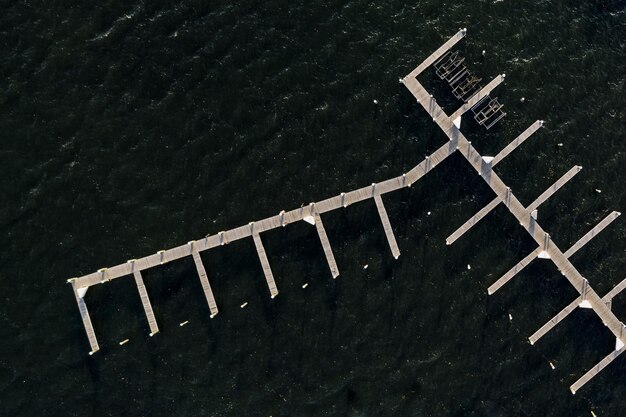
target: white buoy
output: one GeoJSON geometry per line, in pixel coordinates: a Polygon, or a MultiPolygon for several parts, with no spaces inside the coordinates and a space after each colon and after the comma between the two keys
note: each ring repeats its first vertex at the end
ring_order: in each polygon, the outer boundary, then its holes
{"type": "Polygon", "coordinates": [[[363,269],[367,269],[369,265],[367,264],[365,265],[364,265],[363,269]]]}
{"type": "Polygon", "coordinates": [[[482,56],[485,56],[486,54],[486,50],[482,50],[482,56]]]}
{"type": "Polygon", "coordinates": [[[469,270],[471,270],[471,266],[469,263],[467,266],[468,271],[469,270]]]}
{"type": "Polygon", "coordinates": [[[513,319],[513,318],[511,314],[509,312],[508,316],[511,323],[513,319]]]}
{"type": "Polygon", "coordinates": [[[525,100],[525,98],[523,97],[521,97],[520,102],[522,102],[522,104],[525,100]]]}
{"type": "Polygon", "coordinates": [[[378,104],[378,100],[374,99],[373,102],[374,104],[378,104]]]}
{"type": "Polygon", "coordinates": [[[302,285],[302,287],[303,289],[308,287],[308,283],[306,283],[302,285]]]}
{"type": "Polygon", "coordinates": [[[129,342],[129,339],[126,339],[120,342],[119,341],[119,345],[123,345],[129,342]]]}
{"type": "Polygon", "coordinates": [[[429,211],[428,210],[427,215],[431,215],[431,212],[429,211]]]}
{"type": "Polygon", "coordinates": [[[549,363],[552,370],[556,369],[555,368],[555,365],[550,361],[549,363]]]}
{"type": "Polygon", "coordinates": [[[182,322],[178,325],[181,327],[182,327],[189,323],[189,321],[187,320],[182,322]]]}
{"type": "Polygon", "coordinates": [[[557,146],[562,147],[563,145],[563,143],[558,143],[557,146]]]}
{"type": "Polygon", "coordinates": [[[248,302],[244,302],[240,307],[241,308],[245,308],[248,304],[248,302]]]}
{"type": "Polygon", "coordinates": [[[597,417],[593,410],[590,410],[591,414],[593,417],[597,417]]]}
{"type": "Polygon", "coordinates": [[[599,189],[595,189],[596,194],[597,193],[601,193],[602,191],[599,189]]]}

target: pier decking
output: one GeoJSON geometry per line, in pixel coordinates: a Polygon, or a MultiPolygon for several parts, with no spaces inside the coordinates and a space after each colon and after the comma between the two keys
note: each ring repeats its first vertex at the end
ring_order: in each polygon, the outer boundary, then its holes
{"type": "Polygon", "coordinates": [[[621,354],[626,348],[623,347],[619,349],[612,352],[596,365],[586,373],[570,387],[571,392],[574,394],[583,386],[607,366],[621,354]]]}
{"type": "Polygon", "coordinates": [[[482,209],[478,212],[471,218],[454,232],[446,239],[446,244],[450,245],[460,238],[461,236],[481,220],[496,207],[501,203],[500,197],[496,197],[482,209]]]}
{"type": "MultiPolygon", "coordinates": [[[[536,258],[542,256],[549,257],[543,246],[532,252],[525,258],[517,264],[488,289],[489,295],[493,294],[536,258]]],[[[567,259],[574,254],[600,232],[616,219],[621,213],[614,211],[607,216],[591,230],[588,232],[565,252],[564,255],[567,259]]],[[[549,190],[553,190],[554,186],[549,189],[549,190]]],[[[527,209],[530,213],[532,210],[527,209]]],[[[565,177],[562,177],[560,181],[565,177]]]]}
{"type": "Polygon", "coordinates": [[[82,320],[86,333],[91,349],[89,353],[91,355],[99,350],[99,346],[86,304],[84,297],[85,293],[79,294],[74,282],[72,282],[72,287],[82,320]]]}
{"type": "Polygon", "coordinates": [[[479,102],[489,95],[493,89],[494,89],[504,81],[506,75],[502,74],[493,79],[493,80],[474,95],[464,104],[450,116],[450,119],[455,120],[466,112],[479,102]]]}
{"type": "Polygon", "coordinates": [[[521,145],[541,127],[543,126],[543,121],[538,120],[529,127],[503,149],[492,159],[490,163],[492,169],[500,162],[505,158],[514,150],[521,145]]]}
{"type": "Polygon", "coordinates": [[[572,168],[543,193],[525,209],[529,213],[535,210],[562,187],[577,174],[582,170],[582,166],[576,166],[572,168]]]}
{"type": "Polygon", "coordinates": [[[149,298],[145,286],[142,276],[140,271],[134,271],[133,273],[142,304],[149,324],[150,330],[150,337],[157,333],[159,330],[149,298]]]}
{"type": "Polygon", "coordinates": [[[264,248],[259,233],[253,233],[253,238],[262,267],[267,283],[271,298],[275,298],[278,294],[278,290],[275,283],[273,274],[264,248]]]}
{"type": "MultiPolygon", "coordinates": [[[[503,202],[512,214],[538,244],[539,248],[528,256],[518,265],[520,266],[543,254],[545,258],[551,259],[562,274],[579,293],[584,295],[585,300],[606,326],[615,336],[620,344],[624,345],[624,325],[612,312],[608,306],[604,303],[582,275],[578,272],[558,246],[551,241],[550,237],[541,227],[533,214],[532,206],[537,206],[563,184],[568,181],[567,177],[560,180],[528,207],[524,207],[515,196],[510,188],[505,185],[489,164],[485,164],[485,160],[459,130],[460,123],[456,123],[452,117],[447,117],[434,98],[428,94],[424,87],[417,81],[416,76],[425,69],[423,63],[402,80],[403,83],[425,110],[439,126],[449,139],[492,189],[499,200],[503,202]]],[[[572,388],[573,393],[587,382],[600,370],[613,360],[615,356],[615,351],[595,367],[596,371],[584,376],[572,388]]],[[[465,35],[464,29],[451,38],[451,41],[465,35]]],[[[441,47],[437,52],[441,55],[446,53],[441,47]]],[[[580,170],[575,166],[576,171],[580,170]]]]}
{"type": "Polygon", "coordinates": [[[207,300],[211,315],[209,316],[212,318],[217,315],[219,311],[208,278],[204,265],[198,252],[193,249],[191,253],[196,267],[203,291],[207,300]]]}
{"type": "MultiPolygon", "coordinates": [[[[502,203],[536,242],[538,247],[487,290],[490,295],[507,282],[536,257],[550,259],[580,296],[553,319],[553,324],[535,334],[535,341],[582,303],[594,311],[616,338],[616,350],[608,356],[570,387],[574,393],[622,352],[626,336],[623,323],[611,312],[611,299],[626,286],[626,280],[601,299],[568,259],[620,215],[614,211],[563,254],[559,248],[537,222],[537,208],[580,171],[580,167],[574,167],[528,206],[524,206],[494,171],[494,167],[543,125],[542,121],[535,122],[494,157],[482,156],[460,131],[461,119],[468,110],[487,99],[492,90],[502,83],[506,75],[499,75],[483,88],[478,87],[479,78],[470,74],[459,56],[449,54],[450,49],[466,35],[465,29],[459,31],[405,77],[400,80],[448,138],[447,142],[406,173],[382,182],[340,194],[308,205],[259,220],[167,250],[79,277],[67,280],[72,286],[91,349],[90,354],[98,351],[99,347],[84,298],[88,288],[125,276],[134,275],[152,334],[159,331],[141,274],[143,270],[189,256],[194,260],[211,313],[212,318],[219,312],[200,255],[204,251],[251,237],[255,244],[271,297],[279,294],[261,238],[262,233],[303,220],[315,226],[332,276],[337,279],[339,272],[332,249],[320,215],[372,198],[377,208],[384,232],[394,258],[398,259],[400,252],[381,195],[410,186],[455,152],[459,152],[491,188],[496,196],[489,204],[448,237],[446,243],[451,244],[497,206],[502,203]],[[467,100],[449,117],[418,80],[417,76],[443,57],[438,64],[439,75],[453,84],[453,94],[467,100]]],[[[491,127],[495,122],[483,114],[486,127],[491,127]]],[[[502,106],[494,99],[498,112],[502,106]]]]}
{"type": "Polygon", "coordinates": [[[386,210],[381,197],[377,194],[375,194],[374,198],[381,221],[382,222],[384,231],[386,236],[393,256],[396,260],[400,255],[400,251],[397,244],[386,210]]]}
{"type": "MultiPolygon", "coordinates": [[[[551,319],[532,335],[529,338],[530,343],[534,344],[570,314],[578,307],[582,306],[584,301],[586,301],[585,297],[581,295],[582,296],[572,301],[569,305],[564,308],[551,319]]],[[[601,299],[610,309],[612,298],[613,298],[626,288],[626,279],[624,279],[601,299]]]]}
{"type": "MultiPolygon", "coordinates": [[[[461,226],[446,239],[446,244],[451,245],[466,232],[483,218],[499,204],[501,200],[497,197],[461,226]]],[[[577,173],[583,168],[581,167],[574,167],[543,193],[532,203],[527,208],[527,212],[532,213],[536,209],[566,183],[577,173]]],[[[495,158],[483,157],[487,165],[481,170],[489,172],[494,166],[495,158]]],[[[540,126],[542,122],[537,122],[524,132],[520,137],[524,136],[538,124],[540,126]]],[[[511,144],[505,148],[507,155],[514,149],[511,144]]],[[[517,139],[513,142],[518,145],[524,142],[517,139]]],[[[501,157],[496,164],[502,160],[501,157]]]]}
{"type": "Polygon", "coordinates": [[[314,211],[313,215],[315,224],[323,249],[326,258],[333,278],[337,278],[339,275],[339,271],[327,235],[320,216],[318,212],[314,211]]]}

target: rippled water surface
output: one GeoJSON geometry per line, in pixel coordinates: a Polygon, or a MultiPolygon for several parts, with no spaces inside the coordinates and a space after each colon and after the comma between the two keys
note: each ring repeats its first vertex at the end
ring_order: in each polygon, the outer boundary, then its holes
{"type": "MultiPolygon", "coordinates": [[[[384,197],[402,254],[397,262],[390,254],[374,204],[370,200],[323,216],[342,276],[332,280],[315,229],[304,222],[262,235],[281,294],[271,301],[252,241],[242,241],[202,253],[221,312],[211,320],[191,258],[143,272],[161,333],[151,338],[132,277],[89,289],[86,298],[102,351],[91,356],[68,279],[145,255],[406,172],[447,140],[399,81],[459,28],[468,27],[468,37],[458,45],[468,64],[486,82],[501,72],[508,75],[496,93],[508,113],[504,121],[487,133],[468,122],[463,129],[480,152],[492,155],[539,118],[547,125],[497,167],[498,173],[526,205],[575,164],[585,169],[540,208],[539,221],[563,251],[612,210],[626,210],[626,3],[622,1],[310,2],[266,0],[233,2],[100,2],[69,5],[57,2],[3,2],[0,15],[0,169],[0,239],[0,414],[8,416],[526,416],[622,416],[626,407],[626,356],[618,359],[573,397],[568,386],[613,349],[614,339],[591,310],[578,310],[533,347],[526,338],[575,297],[575,292],[549,261],[536,261],[493,297],[485,289],[534,248],[531,239],[502,206],[450,247],[444,239],[494,196],[461,156],[454,155],[412,187],[384,197]]],[[[626,276],[626,227],[620,218],[571,259],[601,295],[626,276]]],[[[430,71],[420,77],[449,112],[459,105],[430,71]]],[[[613,311],[626,320],[625,292],[613,300],[613,311]]]]}

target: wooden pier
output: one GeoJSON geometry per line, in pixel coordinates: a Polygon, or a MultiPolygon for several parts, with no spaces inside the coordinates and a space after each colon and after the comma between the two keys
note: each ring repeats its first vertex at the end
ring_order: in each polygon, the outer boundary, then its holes
{"type": "Polygon", "coordinates": [[[625,348],[623,347],[619,349],[612,352],[608,355],[601,361],[595,366],[586,373],[570,387],[572,394],[574,394],[584,385],[588,382],[622,353],[624,352],[625,348]]]}
{"type": "MultiPolygon", "coordinates": [[[[347,192],[289,211],[281,211],[276,215],[206,237],[192,242],[126,263],[68,280],[72,286],[91,349],[90,354],[98,351],[99,347],[84,298],[89,287],[134,274],[142,303],[153,335],[158,330],[140,271],[190,256],[194,259],[212,317],[219,312],[199,253],[204,251],[251,237],[254,241],[271,296],[276,297],[278,291],[260,236],[264,232],[303,220],[315,226],[333,279],[339,277],[339,271],[320,215],[372,198],[375,203],[393,256],[397,259],[400,253],[381,195],[410,186],[458,150],[495,193],[494,200],[446,239],[449,245],[456,240],[499,204],[503,204],[535,241],[539,247],[512,269],[487,291],[492,294],[536,257],[550,259],[581,296],[552,320],[559,322],[582,302],[596,313],[605,325],[616,336],[616,350],[608,356],[572,386],[572,393],[580,388],[622,352],[626,336],[623,323],[611,312],[611,298],[626,286],[626,281],[601,299],[587,281],[568,260],[571,256],[619,215],[616,211],[599,224],[564,253],[559,248],[537,222],[537,208],[578,172],[580,167],[573,168],[526,208],[494,171],[494,167],[543,125],[542,121],[535,122],[494,157],[482,156],[460,131],[461,119],[465,113],[486,100],[493,89],[503,82],[504,74],[498,76],[482,89],[478,84],[479,78],[471,74],[463,64],[464,60],[448,51],[466,35],[465,29],[459,31],[405,77],[400,80],[448,138],[447,142],[406,173],[370,186],[347,192]],[[450,83],[454,94],[466,101],[449,117],[416,78],[434,62],[438,62],[438,75],[450,83]]],[[[489,128],[496,122],[484,119],[489,128]]],[[[492,99],[499,112],[502,105],[492,99]]],[[[497,120],[504,116],[501,112],[497,120]]]]}
{"type": "Polygon", "coordinates": [[[99,346],[86,304],[84,298],[86,290],[80,294],[74,282],[71,281],[72,287],[81,317],[86,333],[91,349],[89,353],[91,355],[99,350],[99,346]]]}
{"type": "Polygon", "coordinates": [[[142,304],[147,318],[150,330],[150,337],[157,333],[159,330],[154,314],[141,273],[140,271],[133,271],[133,273],[142,304]]]}
{"type": "MultiPolygon", "coordinates": [[[[490,164],[492,169],[500,162],[505,158],[514,150],[521,145],[541,127],[543,126],[543,121],[538,120],[529,127],[523,132],[519,136],[503,149],[492,159],[491,158],[490,164]]],[[[489,156],[484,158],[489,159],[489,156]]]]}
{"type": "MultiPolygon", "coordinates": [[[[584,295],[585,301],[599,317],[605,325],[615,336],[623,347],[625,338],[624,325],[613,313],[592,288],[587,281],[576,269],[564,254],[541,227],[537,221],[535,212],[531,208],[540,205],[543,199],[555,192],[562,184],[560,179],[555,185],[528,207],[524,207],[511,190],[497,175],[490,164],[485,164],[485,159],[464,136],[459,128],[460,122],[446,115],[434,98],[430,95],[416,78],[429,65],[438,58],[432,59],[433,55],[441,56],[450,48],[445,46],[457,42],[459,38],[465,36],[466,31],[462,30],[455,35],[434,54],[429,57],[433,61],[425,61],[402,80],[403,83],[433,120],[449,138],[450,142],[460,152],[495,193],[497,197],[537,243],[539,248],[518,265],[522,267],[524,263],[530,262],[535,257],[540,256],[551,259],[560,271],[579,294],[584,295]]],[[[597,370],[586,375],[572,387],[573,393],[592,378],[596,373],[613,360],[615,356],[616,351],[596,366],[597,370]]],[[[580,170],[576,166],[574,173],[580,170]]],[[[567,182],[567,177],[562,182],[567,182]]]]}
{"type": "Polygon", "coordinates": [[[455,120],[460,117],[480,101],[484,98],[488,96],[491,92],[494,89],[504,81],[506,75],[502,74],[493,79],[493,80],[479,91],[449,117],[453,120],[455,120]]]}
{"type": "Polygon", "coordinates": [[[582,166],[575,166],[572,168],[558,180],[526,208],[526,212],[530,213],[535,210],[562,187],[577,174],[582,170],[582,166]]]}
{"type": "Polygon", "coordinates": [[[396,260],[400,255],[400,251],[395,238],[388,216],[384,205],[381,197],[377,194],[374,195],[374,200],[376,204],[379,215],[380,216],[384,231],[386,236],[393,256],[396,260]]]}
{"type": "MultiPolygon", "coordinates": [[[[539,257],[550,258],[544,246],[542,246],[530,253],[530,254],[517,264],[488,289],[489,295],[493,294],[536,258],[539,257]]],[[[621,213],[614,211],[607,216],[591,230],[588,232],[565,252],[564,256],[568,258],[578,251],[583,246],[587,243],[617,218],[621,213]]],[[[549,190],[553,190],[554,186],[549,189],[549,190]]]]}
{"type": "Polygon", "coordinates": [[[544,248],[540,247],[533,251],[520,261],[493,284],[488,288],[488,294],[492,295],[504,285],[509,282],[512,278],[520,272],[535,259],[540,255],[544,248]]]}
{"type": "Polygon", "coordinates": [[[315,226],[317,230],[323,249],[328,264],[331,272],[331,274],[334,279],[339,276],[339,271],[327,235],[320,216],[318,212],[313,208],[313,215],[315,226]]]}
{"type": "MultiPolygon", "coordinates": [[[[446,239],[446,244],[450,245],[453,243],[472,227],[476,224],[497,206],[502,201],[497,197],[461,226],[446,239]]],[[[574,167],[543,193],[532,203],[526,208],[530,214],[534,211],[577,173],[583,168],[581,167],[574,167]]],[[[496,165],[492,162],[496,161],[496,164],[502,160],[502,158],[497,159],[489,157],[482,157],[487,166],[483,167],[482,171],[490,171],[496,165]]],[[[534,129],[534,126],[538,124],[540,126],[542,122],[536,122],[519,137],[522,137],[530,131],[534,129]]],[[[510,145],[505,149],[507,156],[514,148],[510,145]]],[[[521,144],[528,136],[521,141],[517,139],[512,143],[521,144]]]]}
{"type": "Polygon", "coordinates": [[[592,239],[596,236],[609,225],[619,217],[622,213],[615,211],[613,211],[594,227],[569,248],[564,254],[568,258],[572,256],[592,239]]]}
{"type": "Polygon", "coordinates": [[[496,207],[501,203],[500,197],[496,197],[489,203],[484,207],[465,223],[461,226],[446,239],[446,244],[450,245],[454,242],[481,220],[496,207]]]}
{"type": "Polygon", "coordinates": [[[278,290],[276,286],[272,271],[264,248],[259,233],[253,233],[253,238],[256,248],[262,267],[267,283],[271,298],[275,298],[278,294],[278,290]]]}
{"type": "MultiPolygon", "coordinates": [[[[537,341],[545,335],[570,314],[578,307],[585,307],[586,298],[582,295],[581,296],[572,301],[569,305],[564,308],[551,319],[532,335],[529,338],[530,343],[534,345],[537,341]]],[[[626,288],[626,279],[624,279],[606,295],[601,300],[611,309],[611,302],[613,298],[626,288]]]]}
{"type": "MultiPolygon", "coordinates": [[[[191,254],[194,261],[205,297],[207,301],[210,311],[210,317],[212,318],[216,316],[219,311],[208,278],[204,265],[201,258],[200,254],[192,248],[191,254]]],[[[189,243],[192,245],[194,243],[189,243]]]]}

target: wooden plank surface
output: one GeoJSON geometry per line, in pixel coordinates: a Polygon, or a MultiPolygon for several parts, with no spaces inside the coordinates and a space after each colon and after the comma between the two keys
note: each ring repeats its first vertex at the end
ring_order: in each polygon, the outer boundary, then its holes
{"type": "Polygon", "coordinates": [[[621,212],[614,211],[608,215],[591,230],[582,237],[563,254],[568,258],[575,254],[575,253],[596,236],[605,228],[620,216],[621,212]]]}
{"type": "Polygon", "coordinates": [[[465,29],[460,30],[440,47],[427,58],[417,67],[407,75],[407,78],[411,77],[414,78],[417,76],[436,61],[464,37],[466,33],[465,29]]]}
{"type": "Polygon", "coordinates": [[[85,331],[91,348],[90,355],[98,351],[99,347],[95,333],[89,314],[84,297],[79,297],[78,290],[73,281],[71,283],[75,297],[79,310],[85,331]]]}
{"type": "Polygon", "coordinates": [[[377,193],[374,198],[377,208],[383,227],[386,236],[393,256],[396,260],[400,255],[400,251],[395,238],[388,216],[384,205],[382,199],[377,193]]]}
{"type": "MultiPolygon", "coordinates": [[[[579,306],[583,299],[579,297],[574,300],[560,312],[558,313],[529,338],[531,344],[535,343],[561,321],[574,311],[579,306]]],[[[626,279],[624,279],[602,298],[602,301],[609,306],[613,298],[626,288],[626,279]]]]}
{"type": "Polygon", "coordinates": [[[475,105],[481,100],[485,97],[489,95],[493,89],[494,89],[505,80],[505,74],[500,74],[484,87],[473,95],[467,102],[462,105],[449,117],[452,122],[461,116],[475,105]]]}
{"type": "Polygon", "coordinates": [[[564,319],[578,307],[582,301],[582,297],[579,297],[572,302],[558,313],[538,330],[532,335],[529,338],[531,345],[536,343],[536,342],[553,328],[564,319]]]}
{"type": "MultiPolygon", "coordinates": [[[[531,221],[530,210],[523,206],[510,189],[489,166],[485,167],[483,158],[452,122],[433,100],[429,100],[430,96],[421,84],[414,78],[409,79],[405,78],[404,85],[414,96],[418,102],[440,127],[450,140],[455,142],[459,151],[481,176],[494,192],[504,203],[513,215],[541,248],[549,237],[536,221],[531,221]]],[[[586,286],[586,281],[555,244],[551,244],[546,249],[550,258],[580,295],[586,286]]],[[[617,338],[621,337],[621,323],[591,287],[586,292],[586,297],[593,310],[617,338]]],[[[580,171],[580,167],[573,167],[572,173],[580,171]]],[[[553,188],[557,190],[560,186],[558,181],[553,188]]],[[[500,287],[492,287],[490,293],[495,290],[500,287]]]]}
{"type": "Polygon", "coordinates": [[[570,387],[571,392],[574,394],[601,371],[613,361],[621,354],[623,353],[626,347],[622,347],[621,349],[615,350],[605,357],[605,358],[592,368],[573,384],[570,387]]]}
{"type": "Polygon", "coordinates": [[[258,255],[268,287],[272,299],[278,295],[278,291],[270,265],[263,245],[259,233],[253,233],[253,238],[258,255]]]}
{"type": "Polygon", "coordinates": [[[610,301],[619,294],[625,289],[626,289],[626,278],[623,280],[618,284],[608,293],[602,298],[605,303],[610,301]]]}
{"type": "MultiPolygon", "coordinates": [[[[406,174],[376,184],[379,195],[409,186],[431,170],[453,153],[458,150],[496,194],[496,198],[504,204],[540,247],[546,251],[559,270],[579,293],[585,292],[585,298],[590,304],[593,310],[616,337],[622,341],[622,325],[603,300],[587,285],[586,281],[555,244],[545,245],[549,237],[536,221],[532,221],[529,214],[566,182],[581,168],[575,167],[528,207],[524,207],[510,190],[492,169],[498,163],[537,129],[536,125],[532,126],[504,149],[489,164],[485,164],[483,158],[452,122],[453,118],[448,116],[438,104],[435,98],[426,91],[415,77],[466,35],[463,29],[457,33],[402,80],[404,84],[433,120],[448,137],[449,141],[406,174]]],[[[320,201],[309,207],[302,207],[254,222],[254,232],[250,226],[240,226],[200,240],[195,245],[183,245],[138,259],[133,267],[139,271],[191,255],[199,258],[198,252],[253,236],[266,277],[273,276],[258,233],[302,220],[304,216],[312,214],[333,277],[339,276],[339,272],[321,219],[320,214],[374,197],[370,187],[364,187],[320,201]]],[[[127,264],[122,264],[71,280],[85,329],[93,352],[99,349],[84,300],[78,294],[77,290],[134,273],[127,264]]],[[[608,357],[595,367],[599,370],[587,374],[580,380],[584,383],[614,359],[608,357]]],[[[274,283],[274,293],[268,279],[271,294],[278,293],[274,283]]],[[[530,254],[537,256],[540,249],[530,254]]],[[[514,267],[511,277],[518,272],[514,267]]],[[[501,81],[494,80],[497,86],[501,81]]],[[[579,387],[578,382],[573,387],[579,387]]]]}
{"type": "Polygon", "coordinates": [[[211,287],[208,278],[205,268],[200,255],[196,250],[192,250],[192,255],[198,274],[205,297],[207,301],[210,311],[210,317],[213,318],[218,314],[219,310],[211,287]]]}
{"type": "Polygon", "coordinates": [[[494,167],[505,158],[514,150],[518,147],[524,142],[543,125],[543,121],[537,121],[519,135],[516,139],[511,142],[497,154],[491,162],[492,169],[494,167]]]}
{"type": "Polygon", "coordinates": [[[446,239],[446,244],[450,245],[452,244],[482,219],[498,205],[500,204],[501,200],[497,197],[489,203],[478,212],[455,231],[446,239]]]}
{"type": "Polygon", "coordinates": [[[545,191],[534,201],[526,209],[528,213],[529,213],[538,208],[538,207],[555,193],[578,173],[583,169],[579,166],[574,166],[550,187],[545,191]]]}
{"type": "Polygon", "coordinates": [[[133,273],[137,287],[144,310],[147,318],[150,329],[150,334],[151,336],[159,332],[159,328],[158,327],[147,291],[140,271],[134,271],[133,273]]]}
{"type": "Polygon", "coordinates": [[[488,294],[493,294],[520,272],[538,256],[542,249],[538,248],[525,257],[506,273],[493,284],[488,288],[488,294]]]}
{"type": "Polygon", "coordinates": [[[317,230],[323,249],[325,255],[333,278],[337,278],[339,276],[339,272],[329,240],[324,227],[320,216],[318,212],[314,211],[313,215],[315,222],[315,226],[317,230]]]}

